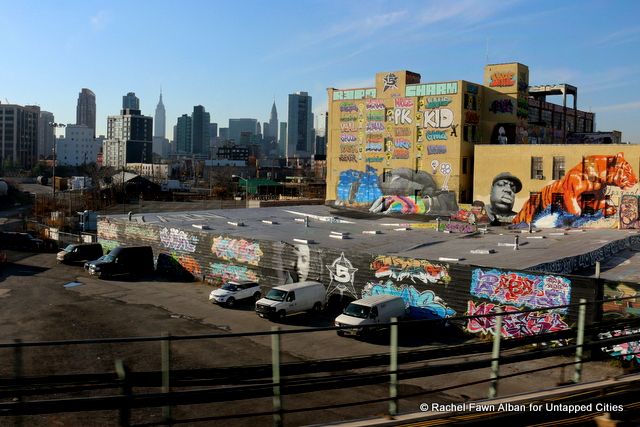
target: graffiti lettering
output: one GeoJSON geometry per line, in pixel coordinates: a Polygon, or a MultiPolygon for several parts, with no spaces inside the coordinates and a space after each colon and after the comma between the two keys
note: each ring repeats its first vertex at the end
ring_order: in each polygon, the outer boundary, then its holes
{"type": "Polygon", "coordinates": [[[385,105],[383,101],[378,99],[368,99],[366,102],[366,109],[369,110],[385,110],[385,105]]]}
{"type": "Polygon", "coordinates": [[[342,122],[357,121],[359,117],[350,115],[348,116],[344,116],[340,117],[340,121],[342,122]]]}
{"type": "Polygon", "coordinates": [[[343,153],[357,153],[358,151],[358,146],[356,145],[340,145],[340,152],[343,153]]]}
{"type": "Polygon", "coordinates": [[[209,277],[220,279],[223,281],[227,281],[231,280],[236,281],[258,281],[258,276],[254,271],[250,270],[245,266],[239,266],[221,263],[210,263],[210,270],[208,276],[209,277]]]}
{"type": "Polygon", "coordinates": [[[100,221],[97,232],[98,237],[103,239],[112,240],[117,240],[118,236],[118,226],[114,223],[109,223],[104,221],[100,221]]]}
{"type": "Polygon", "coordinates": [[[340,126],[341,131],[357,131],[358,129],[357,123],[353,122],[342,122],[341,121],[340,126]]]}
{"type": "MultiPolygon", "coordinates": [[[[569,279],[557,276],[539,276],[520,273],[504,272],[495,269],[484,271],[480,269],[474,269],[472,276],[470,293],[474,296],[502,303],[508,303],[531,308],[540,308],[570,304],[571,284],[569,279]]],[[[567,312],[565,307],[561,312],[567,312]]]]}
{"type": "Polygon", "coordinates": [[[346,102],[340,104],[340,112],[358,112],[358,108],[356,104],[354,103],[346,102]]]}
{"type": "Polygon", "coordinates": [[[477,231],[477,229],[475,225],[467,223],[453,221],[448,223],[444,224],[444,231],[455,233],[473,233],[477,231]]]}
{"type": "Polygon", "coordinates": [[[367,143],[365,149],[366,152],[382,152],[383,150],[383,144],[379,143],[367,143]]]}
{"type": "Polygon", "coordinates": [[[362,298],[375,295],[392,295],[402,297],[405,303],[408,307],[412,318],[443,318],[455,316],[456,312],[447,306],[446,302],[439,297],[431,290],[427,290],[420,292],[413,286],[402,285],[397,288],[392,281],[388,280],[384,283],[381,281],[376,283],[370,282],[365,286],[362,292],[362,298]]]}
{"type": "Polygon", "coordinates": [[[142,227],[134,225],[125,224],[125,234],[138,239],[153,240],[157,240],[157,236],[155,232],[152,228],[146,227],[142,227]]]}
{"type": "Polygon", "coordinates": [[[383,122],[368,122],[366,126],[366,133],[379,133],[384,131],[385,127],[383,122]]]}
{"type": "Polygon", "coordinates": [[[478,86],[469,84],[467,84],[466,91],[471,94],[477,94],[478,92],[478,86]]]}
{"type": "Polygon", "coordinates": [[[355,154],[340,154],[338,160],[344,162],[357,162],[357,159],[355,154]]]}
{"type": "Polygon", "coordinates": [[[507,87],[512,86],[516,83],[514,82],[513,77],[515,73],[511,72],[496,72],[491,75],[490,80],[490,87],[507,87]]]}
{"type": "Polygon", "coordinates": [[[376,98],[376,88],[370,88],[368,89],[359,89],[340,91],[333,91],[333,101],[342,100],[354,100],[366,98],[376,98]]]}
{"type": "MultiPolygon", "coordinates": [[[[628,341],[630,342],[619,343],[609,346],[600,348],[602,351],[608,353],[610,356],[622,359],[622,360],[633,361],[640,364],[640,341],[628,341]]],[[[604,339],[640,333],[640,329],[624,329],[622,330],[618,330],[598,334],[599,339],[604,339]]]]}
{"type": "Polygon", "coordinates": [[[447,83],[425,84],[411,85],[407,85],[405,91],[405,97],[427,96],[431,96],[444,95],[454,94],[458,92],[458,82],[449,82],[447,83]]]}
{"type": "Polygon", "coordinates": [[[436,109],[445,106],[449,105],[451,103],[451,99],[447,97],[443,97],[441,98],[431,98],[427,99],[427,108],[430,109],[436,109]]]}
{"type": "Polygon", "coordinates": [[[412,110],[406,109],[396,108],[394,111],[394,121],[396,125],[410,124],[412,123],[412,119],[410,114],[412,110]]]}
{"type": "Polygon", "coordinates": [[[427,131],[426,134],[426,139],[430,141],[435,140],[447,140],[447,135],[445,131],[427,131]]]}
{"type": "Polygon", "coordinates": [[[395,127],[394,130],[395,136],[410,136],[412,132],[411,128],[407,127],[395,127]]]}
{"type": "Polygon", "coordinates": [[[452,278],[449,275],[447,265],[433,264],[428,261],[415,259],[394,257],[390,256],[377,256],[370,266],[373,271],[374,269],[376,278],[387,277],[399,281],[410,279],[414,284],[416,279],[421,281],[426,284],[432,283],[448,284],[452,278]]]}
{"type": "Polygon", "coordinates": [[[414,101],[410,98],[397,98],[394,100],[394,104],[396,108],[412,108],[414,105],[414,101]]]}
{"type": "Polygon", "coordinates": [[[382,135],[380,134],[370,134],[366,136],[367,142],[374,143],[383,143],[384,141],[384,139],[382,135]]]}
{"type": "Polygon", "coordinates": [[[427,151],[429,155],[440,154],[446,154],[447,150],[446,146],[442,145],[427,145],[427,151]]]}
{"type": "Polygon", "coordinates": [[[367,115],[367,120],[372,121],[384,121],[385,119],[385,113],[382,111],[376,111],[374,112],[369,112],[367,115]]]}
{"type": "Polygon", "coordinates": [[[211,250],[216,256],[225,260],[235,260],[254,265],[258,265],[258,263],[263,254],[260,248],[259,243],[255,242],[250,242],[243,239],[233,239],[220,236],[214,238],[211,250]]]}
{"type": "MultiPolygon", "coordinates": [[[[519,338],[527,336],[560,331],[569,329],[569,327],[560,314],[556,311],[546,312],[541,312],[520,313],[503,316],[502,322],[501,335],[506,338],[519,338]]],[[[519,311],[518,307],[508,306],[501,306],[490,303],[481,303],[477,305],[472,301],[468,301],[467,316],[495,314],[499,308],[504,312],[510,312],[519,311]]],[[[480,317],[482,318],[469,319],[467,325],[467,330],[472,333],[493,334],[495,327],[495,317],[480,317]]]]}
{"type": "Polygon", "coordinates": [[[382,162],[384,161],[384,157],[378,156],[376,157],[370,157],[366,158],[366,162],[372,163],[377,162],[382,162]]]}
{"type": "Polygon", "coordinates": [[[490,111],[496,114],[499,113],[513,113],[513,104],[512,100],[508,99],[503,99],[501,100],[494,100],[491,104],[489,110],[490,111]]]}
{"type": "Polygon", "coordinates": [[[347,134],[341,134],[340,137],[340,141],[343,142],[355,142],[357,141],[357,137],[355,135],[347,134]]]}
{"type": "Polygon", "coordinates": [[[194,235],[190,235],[183,231],[175,228],[167,229],[169,228],[163,228],[159,234],[161,244],[168,249],[191,252],[195,252],[196,246],[198,242],[198,237],[194,235]]]}
{"type": "Polygon", "coordinates": [[[452,110],[443,108],[444,109],[430,110],[426,110],[424,120],[424,127],[442,128],[446,128],[450,127],[453,122],[454,118],[454,114],[452,110]]]}

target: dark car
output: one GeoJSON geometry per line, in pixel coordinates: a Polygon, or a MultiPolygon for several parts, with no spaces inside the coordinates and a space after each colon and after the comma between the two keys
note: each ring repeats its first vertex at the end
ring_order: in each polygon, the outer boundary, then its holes
{"type": "Polygon", "coordinates": [[[85,244],[71,244],[65,247],[62,251],[58,252],[57,257],[58,262],[67,263],[82,261],[89,261],[96,260],[103,255],[103,249],[101,244],[95,243],[87,243],[85,244]]]}
{"type": "Polygon", "coordinates": [[[118,246],[110,252],[96,260],[85,263],[85,269],[92,275],[96,275],[100,278],[111,278],[109,277],[124,275],[137,277],[152,274],[154,271],[154,261],[152,248],[149,246],[118,246]]]}
{"type": "Polygon", "coordinates": [[[10,232],[0,232],[0,249],[22,250],[27,251],[39,251],[43,249],[43,240],[34,237],[28,233],[10,232]]]}

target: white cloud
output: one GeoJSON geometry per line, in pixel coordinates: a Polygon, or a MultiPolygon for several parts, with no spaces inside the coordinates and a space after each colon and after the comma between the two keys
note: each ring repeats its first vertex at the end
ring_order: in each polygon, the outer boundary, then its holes
{"type": "Polygon", "coordinates": [[[100,10],[96,15],[90,17],[90,23],[92,28],[96,31],[100,31],[106,28],[107,25],[111,19],[110,13],[104,10],[100,10]]]}
{"type": "Polygon", "coordinates": [[[613,32],[601,38],[595,42],[596,45],[603,46],[603,45],[616,46],[622,44],[631,42],[636,41],[640,38],[640,27],[630,27],[613,32]]]}

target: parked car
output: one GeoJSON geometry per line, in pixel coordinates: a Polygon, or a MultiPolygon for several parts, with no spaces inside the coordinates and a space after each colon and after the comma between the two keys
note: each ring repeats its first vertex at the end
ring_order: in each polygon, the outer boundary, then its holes
{"type": "Polygon", "coordinates": [[[100,278],[108,278],[120,275],[137,276],[150,274],[154,272],[154,261],[152,248],[149,246],[118,246],[110,252],[96,260],[85,263],[85,269],[92,275],[96,275],[100,278]]]}
{"type": "Polygon", "coordinates": [[[383,295],[375,295],[368,297],[353,301],[344,309],[343,314],[339,315],[335,320],[335,326],[340,327],[352,327],[359,326],[359,328],[350,328],[337,330],[337,334],[341,336],[346,335],[362,335],[377,329],[373,327],[362,328],[361,326],[370,325],[376,325],[388,323],[394,318],[402,319],[406,317],[407,311],[405,303],[401,296],[383,295]]]}
{"type": "Polygon", "coordinates": [[[266,296],[256,302],[255,311],[261,317],[275,318],[282,320],[288,315],[311,310],[315,312],[319,312],[323,309],[326,297],[326,289],[322,283],[313,281],[304,281],[275,287],[269,290],[266,296]]]}
{"type": "Polygon", "coordinates": [[[39,251],[43,249],[43,240],[34,237],[28,233],[12,232],[0,232],[0,248],[5,249],[17,250],[32,251],[39,251]]]}
{"type": "Polygon", "coordinates": [[[255,301],[259,300],[261,296],[260,287],[258,283],[249,281],[230,281],[223,284],[221,288],[212,291],[209,296],[209,301],[214,303],[223,304],[229,307],[233,307],[237,301],[251,298],[255,301]]]}
{"type": "Polygon", "coordinates": [[[86,243],[84,244],[71,244],[67,246],[61,251],[57,253],[57,261],[63,263],[67,263],[81,261],[91,261],[100,258],[103,254],[103,249],[101,244],[97,243],[86,243]]]}

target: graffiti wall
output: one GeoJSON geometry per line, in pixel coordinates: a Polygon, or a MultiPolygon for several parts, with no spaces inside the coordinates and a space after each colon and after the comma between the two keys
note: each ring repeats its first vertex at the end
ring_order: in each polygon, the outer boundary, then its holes
{"type": "MultiPolygon", "coordinates": [[[[386,294],[402,296],[412,317],[434,319],[470,314],[490,314],[499,308],[504,311],[517,311],[523,309],[541,309],[527,314],[513,314],[503,325],[504,336],[515,337],[535,333],[550,332],[568,327],[575,319],[576,313],[570,309],[559,309],[546,313],[542,308],[571,303],[582,297],[595,298],[595,279],[494,269],[484,269],[400,256],[374,254],[358,251],[343,251],[312,244],[291,244],[286,242],[254,239],[248,236],[220,234],[212,230],[193,230],[186,227],[170,226],[163,222],[132,226],[129,221],[101,218],[98,224],[98,234],[113,239],[100,238],[100,243],[107,247],[119,244],[152,246],[158,265],[167,275],[181,279],[188,275],[217,286],[227,280],[245,280],[256,281],[266,288],[302,280],[318,280],[326,286],[328,301],[346,302],[368,296],[386,294]]],[[[465,328],[471,333],[485,333],[491,329],[491,318],[478,318],[465,324],[465,328]]],[[[441,226],[446,227],[448,222],[442,221],[441,226]]]]}

